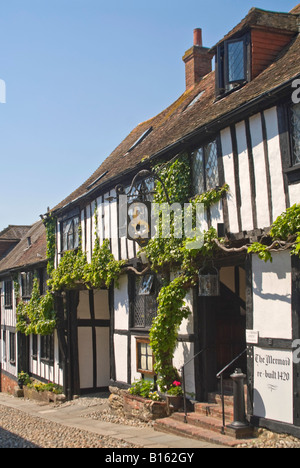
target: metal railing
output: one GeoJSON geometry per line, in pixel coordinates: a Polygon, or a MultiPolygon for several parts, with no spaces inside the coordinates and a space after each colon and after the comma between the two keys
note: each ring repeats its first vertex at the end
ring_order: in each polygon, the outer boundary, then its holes
{"type": "Polygon", "coordinates": [[[184,423],[187,423],[187,403],[186,394],[185,375],[185,367],[197,357],[209,348],[203,348],[196,354],[186,362],[185,362],[181,368],[182,387],[183,391],[183,395],[184,413],[184,423]]]}
{"type": "Polygon", "coordinates": [[[236,357],[228,364],[221,370],[217,373],[216,377],[221,380],[221,393],[222,411],[222,434],[226,433],[225,432],[225,408],[224,395],[223,376],[224,372],[230,368],[247,350],[247,348],[236,357]]]}

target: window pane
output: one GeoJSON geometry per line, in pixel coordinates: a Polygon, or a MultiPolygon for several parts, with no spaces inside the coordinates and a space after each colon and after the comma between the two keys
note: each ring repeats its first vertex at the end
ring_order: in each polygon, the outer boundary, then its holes
{"type": "Polygon", "coordinates": [[[206,182],[206,190],[210,190],[215,188],[215,187],[219,185],[218,178],[218,165],[217,150],[217,146],[216,141],[214,141],[210,143],[205,147],[205,160],[206,182]]]}
{"type": "Polygon", "coordinates": [[[204,149],[200,148],[199,149],[193,152],[192,155],[192,179],[193,193],[194,195],[198,194],[202,194],[205,190],[204,179],[204,169],[203,154],[203,150],[204,149]]]}
{"type": "Polygon", "coordinates": [[[64,252],[65,251],[75,249],[79,247],[79,217],[75,217],[73,218],[68,220],[64,222],[63,223],[63,243],[62,247],[64,252]]]}
{"type": "Polygon", "coordinates": [[[292,133],[293,153],[293,164],[300,164],[300,104],[299,104],[292,106],[292,118],[291,116],[292,124],[292,133]]]}
{"type": "Polygon", "coordinates": [[[245,79],[244,60],[244,41],[234,41],[236,42],[231,42],[227,44],[228,50],[228,81],[233,82],[243,80],[245,79]]]}

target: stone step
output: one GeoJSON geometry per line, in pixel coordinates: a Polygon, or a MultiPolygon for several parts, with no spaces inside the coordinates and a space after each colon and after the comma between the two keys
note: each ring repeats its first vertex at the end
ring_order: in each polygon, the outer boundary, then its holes
{"type": "MultiPolygon", "coordinates": [[[[202,415],[213,417],[221,419],[223,418],[222,406],[216,403],[196,403],[194,406],[194,410],[196,414],[198,413],[202,415]]],[[[233,419],[234,412],[233,410],[233,406],[229,405],[225,405],[224,410],[225,408],[225,415],[226,421],[230,421],[230,423],[233,419]]]]}
{"type": "MultiPolygon", "coordinates": [[[[232,433],[228,434],[221,434],[221,427],[217,424],[220,422],[216,420],[215,425],[211,422],[214,427],[218,427],[218,431],[216,430],[212,430],[206,427],[200,426],[196,426],[190,423],[190,414],[194,414],[189,412],[188,417],[188,423],[184,423],[183,421],[174,418],[174,414],[172,417],[161,419],[156,421],[154,427],[155,430],[182,436],[198,440],[206,441],[212,443],[218,444],[224,446],[232,447],[249,442],[250,439],[248,437],[244,439],[238,439],[234,438],[232,433]]],[[[207,419],[205,416],[202,418],[207,419]]]]}

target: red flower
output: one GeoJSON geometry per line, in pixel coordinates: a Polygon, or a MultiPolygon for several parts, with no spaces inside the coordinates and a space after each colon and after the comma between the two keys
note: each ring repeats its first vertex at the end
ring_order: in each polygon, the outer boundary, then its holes
{"type": "Polygon", "coordinates": [[[175,386],[181,386],[181,383],[177,381],[174,381],[173,384],[175,386]]]}

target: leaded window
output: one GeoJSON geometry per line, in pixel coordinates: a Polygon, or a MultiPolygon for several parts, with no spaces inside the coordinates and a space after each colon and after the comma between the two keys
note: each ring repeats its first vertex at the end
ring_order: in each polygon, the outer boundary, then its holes
{"type": "Polygon", "coordinates": [[[64,251],[73,250],[79,247],[79,216],[75,216],[75,217],[68,219],[62,223],[62,250],[64,251]]]}
{"type": "Polygon", "coordinates": [[[208,190],[214,189],[219,185],[218,162],[218,155],[217,144],[215,140],[206,145],[195,150],[192,154],[192,177],[193,195],[201,194],[208,190]]]}
{"type": "Polygon", "coordinates": [[[237,41],[228,41],[226,45],[227,49],[227,56],[228,78],[228,83],[232,83],[245,80],[245,55],[244,40],[239,40],[237,41]]]}
{"type": "Polygon", "coordinates": [[[33,283],[33,273],[31,272],[23,272],[25,273],[21,273],[21,284],[22,294],[22,298],[30,298],[32,293],[33,283]]]}
{"type": "Polygon", "coordinates": [[[251,68],[250,64],[251,46],[250,35],[247,34],[239,38],[230,39],[219,44],[217,48],[216,59],[216,90],[218,97],[229,92],[242,85],[251,79],[251,68]]]}
{"type": "Polygon", "coordinates": [[[11,280],[7,280],[9,281],[5,281],[4,286],[4,294],[5,308],[11,308],[12,306],[12,298],[13,284],[11,280]]]}
{"type": "Polygon", "coordinates": [[[46,336],[41,336],[41,359],[46,362],[51,364],[54,360],[54,336],[52,335],[48,335],[46,336]]]}
{"type": "Polygon", "coordinates": [[[293,165],[300,164],[300,104],[297,104],[291,107],[291,115],[292,135],[292,163],[293,165]]]}
{"type": "Polygon", "coordinates": [[[152,325],[153,320],[157,314],[157,299],[159,284],[157,277],[153,277],[153,280],[151,280],[151,275],[148,275],[144,277],[136,277],[135,280],[134,290],[133,307],[132,326],[135,328],[139,328],[150,329],[152,325]]]}

